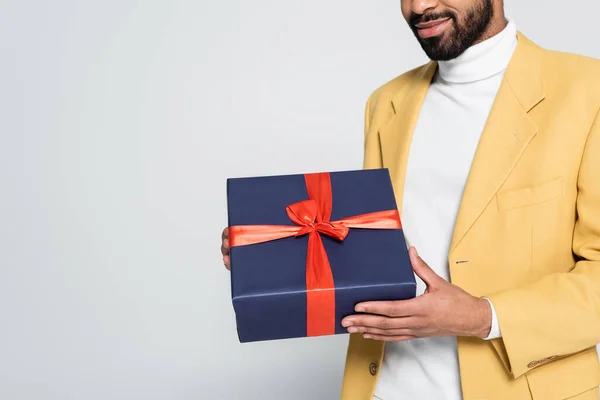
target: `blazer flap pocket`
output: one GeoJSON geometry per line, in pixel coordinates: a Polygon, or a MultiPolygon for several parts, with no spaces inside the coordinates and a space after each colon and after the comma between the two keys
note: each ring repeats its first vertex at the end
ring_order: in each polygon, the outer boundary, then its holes
{"type": "Polygon", "coordinates": [[[597,387],[600,383],[600,367],[596,347],[547,364],[537,368],[526,374],[526,378],[528,383],[533,400],[563,400],[577,395],[597,387]]]}
{"type": "Polygon", "coordinates": [[[514,189],[501,192],[496,195],[498,207],[499,211],[505,211],[513,209],[537,204],[552,200],[561,196],[563,188],[563,178],[557,178],[555,179],[532,186],[518,189],[514,189]]]}

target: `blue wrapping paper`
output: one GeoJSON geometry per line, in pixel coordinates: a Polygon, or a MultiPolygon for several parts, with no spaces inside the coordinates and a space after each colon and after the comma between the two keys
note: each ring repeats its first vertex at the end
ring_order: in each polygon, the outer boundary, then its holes
{"type": "MultiPolygon", "coordinates": [[[[232,298],[240,343],[303,337],[307,336],[306,263],[308,236],[280,239],[263,243],[230,248],[232,298]]],[[[415,296],[416,285],[402,229],[351,229],[343,242],[321,235],[331,268],[335,285],[335,334],[348,333],[340,322],[345,317],[355,313],[354,308],[358,302],[408,299],[415,296]]],[[[228,225],[294,225],[286,213],[286,205],[309,199],[303,174],[245,178],[227,179],[228,225]]],[[[388,169],[330,172],[332,195],[332,221],[348,217],[397,208],[388,169]]]]}

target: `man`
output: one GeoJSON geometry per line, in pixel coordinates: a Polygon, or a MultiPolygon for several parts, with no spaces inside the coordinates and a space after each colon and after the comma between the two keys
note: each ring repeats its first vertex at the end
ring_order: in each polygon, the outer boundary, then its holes
{"type": "MultiPolygon", "coordinates": [[[[366,107],[364,168],[389,168],[413,267],[418,279],[418,297],[407,301],[363,303],[356,306],[357,313],[344,319],[343,324],[351,332],[341,400],[453,400],[598,399],[600,368],[595,346],[600,340],[600,62],[588,58],[545,50],[528,40],[504,14],[502,0],[401,0],[402,13],[431,62],[402,75],[380,87],[370,97],[366,107]]],[[[229,261],[226,229],[222,249],[226,266],[229,261]]]]}

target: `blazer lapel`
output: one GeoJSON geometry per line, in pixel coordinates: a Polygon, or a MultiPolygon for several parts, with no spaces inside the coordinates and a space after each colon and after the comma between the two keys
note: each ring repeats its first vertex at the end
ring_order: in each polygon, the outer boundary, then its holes
{"type": "Polygon", "coordinates": [[[519,32],[518,43],[493,105],[474,158],[463,195],[454,230],[450,249],[451,253],[464,237],[500,188],[537,132],[537,127],[528,113],[545,98],[541,77],[542,50],[519,32]]]}
{"type": "Polygon", "coordinates": [[[383,166],[389,170],[394,189],[398,209],[402,211],[402,204],[405,178],[408,158],[413,135],[420,112],[433,76],[437,68],[437,63],[431,62],[418,69],[416,78],[408,83],[409,87],[399,91],[392,100],[393,116],[379,131],[381,147],[383,166]]]}

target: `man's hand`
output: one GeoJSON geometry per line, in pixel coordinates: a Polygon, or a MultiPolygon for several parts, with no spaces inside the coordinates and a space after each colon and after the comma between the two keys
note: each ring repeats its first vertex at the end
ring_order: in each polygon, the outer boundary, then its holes
{"type": "Polygon", "coordinates": [[[222,238],[221,251],[223,258],[223,262],[225,266],[229,271],[230,267],[229,245],[229,243],[228,228],[225,228],[222,233],[222,238]]]}
{"type": "Polygon", "coordinates": [[[412,266],[414,271],[424,282],[427,286],[425,293],[413,299],[401,301],[368,302],[356,304],[355,310],[364,314],[357,314],[347,317],[342,321],[342,325],[351,333],[359,332],[364,333],[365,338],[387,341],[400,341],[426,337],[449,336],[472,336],[482,338],[487,337],[491,329],[492,317],[491,307],[485,299],[475,297],[440,277],[419,257],[415,248],[411,246],[409,253],[412,266]]]}

